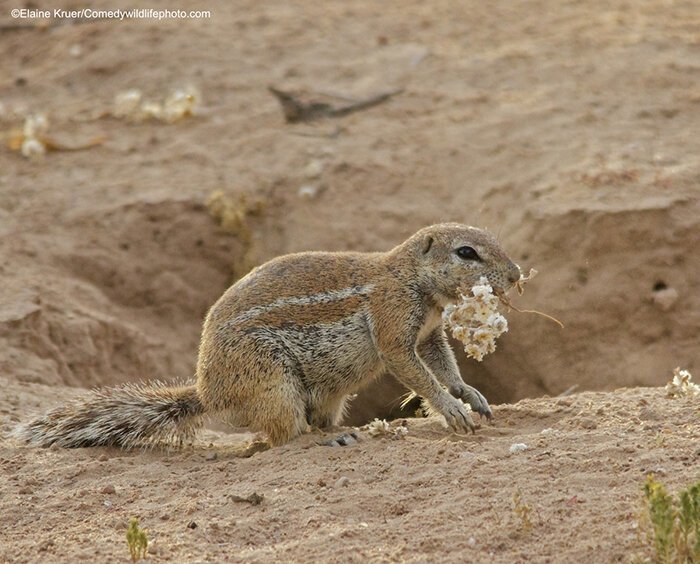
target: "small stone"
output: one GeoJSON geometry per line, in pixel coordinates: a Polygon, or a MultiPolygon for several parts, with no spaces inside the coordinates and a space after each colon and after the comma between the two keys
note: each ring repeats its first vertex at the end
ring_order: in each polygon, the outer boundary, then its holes
{"type": "Polygon", "coordinates": [[[592,430],[597,428],[597,423],[594,418],[585,417],[581,418],[578,422],[579,427],[586,429],[592,430]]]}
{"type": "Polygon", "coordinates": [[[101,462],[105,462],[109,460],[109,457],[105,454],[104,453],[100,455],[97,460],[101,462]]]}
{"type": "Polygon", "coordinates": [[[191,521],[187,524],[187,528],[193,530],[197,528],[198,526],[196,522],[195,521],[191,521]]]}
{"type": "Polygon", "coordinates": [[[212,461],[217,460],[218,456],[217,452],[208,452],[205,456],[205,460],[210,461],[212,461]]]}
{"type": "Polygon", "coordinates": [[[510,446],[509,451],[512,454],[518,453],[528,449],[529,448],[526,444],[522,443],[515,443],[510,446]]]}
{"type": "Polygon", "coordinates": [[[305,167],[305,174],[307,178],[312,179],[319,177],[322,173],[324,168],[323,162],[319,160],[313,160],[305,167]]]}
{"type": "Polygon", "coordinates": [[[327,484],[326,483],[322,478],[319,478],[318,482],[317,480],[317,485],[320,487],[326,487],[327,484]]]}
{"type": "Polygon", "coordinates": [[[104,494],[108,494],[108,495],[117,493],[116,492],[116,490],[114,486],[110,484],[111,485],[106,485],[101,489],[100,493],[104,494]]]}
{"type": "Polygon", "coordinates": [[[475,538],[474,537],[470,537],[467,542],[467,544],[471,547],[475,546],[476,542],[475,538]]]}
{"type": "Polygon", "coordinates": [[[641,407],[639,414],[639,419],[643,421],[658,421],[660,418],[657,412],[652,409],[653,408],[647,407],[641,407]]]}
{"type": "Polygon", "coordinates": [[[349,485],[350,481],[348,477],[344,476],[342,476],[336,481],[334,486],[335,488],[346,487],[349,485]]]}
{"type": "Polygon", "coordinates": [[[170,520],[171,516],[169,515],[171,514],[165,513],[160,516],[160,518],[161,520],[166,521],[170,520]]]}
{"type": "Polygon", "coordinates": [[[54,546],[54,542],[52,539],[48,539],[39,543],[38,547],[38,551],[41,552],[46,552],[49,548],[54,546]]]}

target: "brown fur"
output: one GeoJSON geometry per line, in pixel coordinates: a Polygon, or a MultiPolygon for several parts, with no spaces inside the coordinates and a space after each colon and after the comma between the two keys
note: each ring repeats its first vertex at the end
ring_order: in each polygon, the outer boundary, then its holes
{"type": "MultiPolygon", "coordinates": [[[[236,424],[265,432],[273,445],[282,444],[307,430],[309,424],[324,428],[341,422],[347,397],[373,378],[390,371],[411,390],[427,399],[433,409],[441,413],[456,432],[475,429],[470,413],[456,397],[469,403],[475,411],[490,417],[489,405],[479,392],[462,381],[442,326],[441,312],[445,305],[458,299],[458,287],[471,287],[484,275],[495,288],[508,289],[521,274],[493,237],[482,230],[458,224],[441,224],[425,228],[387,253],[301,253],[279,257],[257,268],[229,288],[212,307],[205,320],[199,352],[196,387],[179,391],[180,406],[189,406],[195,419],[203,413],[219,414],[236,424]],[[466,261],[456,256],[455,249],[468,245],[477,251],[480,261],[466,261]]],[[[20,435],[39,445],[54,442],[67,446],[84,446],[55,438],[56,419],[41,419],[27,426],[20,435]],[[42,440],[42,427],[52,439],[42,440]]],[[[121,444],[118,433],[110,441],[96,436],[94,444],[121,444]]],[[[162,397],[163,389],[142,394],[145,402],[156,392],[162,397]]],[[[74,411],[81,413],[79,405],[69,410],[75,421],[74,411]]],[[[147,425],[143,433],[154,433],[147,425]]]]}

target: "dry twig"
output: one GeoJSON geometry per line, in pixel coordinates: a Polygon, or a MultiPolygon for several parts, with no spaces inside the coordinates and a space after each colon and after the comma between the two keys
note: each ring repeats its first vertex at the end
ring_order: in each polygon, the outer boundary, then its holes
{"type": "Polygon", "coordinates": [[[335,118],[342,117],[354,112],[370,108],[388,100],[393,96],[404,91],[399,89],[382,93],[362,99],[339,105],[319,101],[301,93],[294,93],[282,90],[270,85],[268,89],[277,99],[282,107],[287,123],[295,123],[309,121],[326,117],[335,118]]]}

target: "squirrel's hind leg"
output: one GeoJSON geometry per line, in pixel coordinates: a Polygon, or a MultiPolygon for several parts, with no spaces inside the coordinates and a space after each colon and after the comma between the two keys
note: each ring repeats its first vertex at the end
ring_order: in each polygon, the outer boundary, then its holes
{"type": "Polygon", "coordinates": [[[344,394],[334,396],[318,398],[311,397],[309,401],[307,417],[308,423],[312,426],[321,429],[328,429],[340,425],[346,411],[346,407],[348,396],[344,394]]]}
{"type": "Polygon", "coordinates": [[[296,374],[290,373],[281,365],[270,367],[270,371],[266,376],[266,386],[251,401],[247,414],[252,429],[264,432],[271,446],[280,446],[308,431],[304,393],[300,388],[300,380],[296,374]]]}
{"type": "Polygon", "coordinates": [[[200,351],[200,368],[198,378],[198,388],[204,404],[210,413],[218,413],[233,424],[249,427],[252,431],[264,433],[271,446],[279,446],[306,432],[308,427],[306,417],[306,391],[295,359],[288,358],[284,351],[274,339],[270,339],[267,332],[263,331],[253,337],[240,333],[228,335],[226,340],[210,350],[211,356],[203,359],[200,351]],[[231,372],[225,373],[224,368],[231,372]]]}

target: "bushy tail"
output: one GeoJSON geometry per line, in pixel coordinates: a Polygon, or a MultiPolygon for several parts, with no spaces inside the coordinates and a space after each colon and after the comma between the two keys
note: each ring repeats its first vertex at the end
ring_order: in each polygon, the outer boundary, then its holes
{"type": "Polygon", "coordinates": [[[150,382],[146,384],[129,384],[115,388],[108,388],[91,392],[87,396],[54,409],[47,414],[17,428],[13,434],[18,438],[36,446],[48,447],[54,444],[60,447],[71,448],[97,446],[119,446],[127,449],[136,446],[153,446],[159,443],[175,444],[179,445],[193,438],[201,423],[204,408],[199,399],[195,386],[169,387],[164,382],[150,382]]]}

